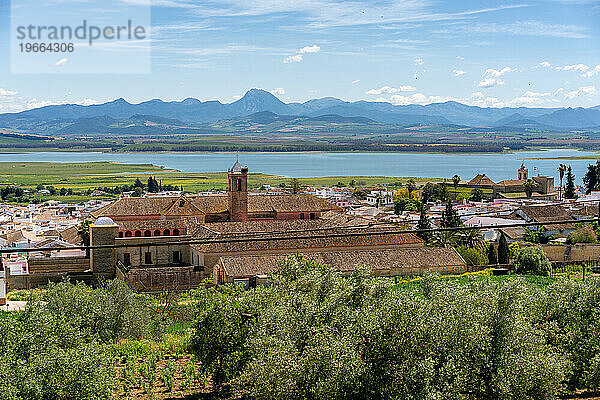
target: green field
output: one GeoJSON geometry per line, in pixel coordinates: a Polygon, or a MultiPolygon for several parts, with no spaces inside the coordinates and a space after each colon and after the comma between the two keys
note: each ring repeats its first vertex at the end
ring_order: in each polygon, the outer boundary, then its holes
{"type": "MultiPolygon", "coordinates": [[[[227,173],[184,173],[149,164],[124,164],[109,162],[69,163],[31,162],[16,163],[12,162],[1,162],[0,167],[0,185],[20,186],[26,189],[32,189],[40,184],[57,188],[68,188],[76,192],[71,196],[46,196],[42,200],[55,199],[75,202],[82,201],[88,198],[77,194],[91,189],[121,185],[131,185],[138,177],[144,184],[151,175],[164,184],[183,186],[186,192],[192,192],[214,190],[225,190],[227,186],[227,173]]],[[[334,177],[302,178],[298,180],[302,186],[331,186],[340,184],[345,187],[354,181],[354,186],[368,188],[386,185],[393,188],[405,183],[410,178],[401,177],[340,176],[334,177]]],[[[256,173],[249,175],[249,188],[259,188],[264,185],[279,186],[290,186],[292,179],[274,175],[256,173]]],[[[430,181],[439,183],[440,179],[430,178],[413,178],[416,183],[424,183],[430,181]]]]}

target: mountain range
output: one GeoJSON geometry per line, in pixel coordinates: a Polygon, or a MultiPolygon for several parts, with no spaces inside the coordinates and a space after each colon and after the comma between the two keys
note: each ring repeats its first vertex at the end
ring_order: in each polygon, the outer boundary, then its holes
{"type": "Polygon", "coordinates": [[[266,123],[300,117],[315,118],[327,122],[349,122],[409,125],[461,125],[473,127],[508,127],[520,129],[534,129],[556,131],[571,129],[600,129],[600,106],[588,108],[531,108],[527,107],[511,108],[485,108],[467,105],[452,101],[422,105],[395,105],[385,102],[373,102],[363,101],[349,102],[331,97],[310,100],[302,103],[285,103],[269,92],[259,89],[251,89],[240,99],[231,103],[222,103],[218,101],[203,101],[193,98],[177,101],[164,101],[156,99],[136,104],[129,103],[122,98],[106,103],[88,106],[72,104],[46,106],[17,113],[0,114],[0,129],[25,132],[68,133],[82,133],[124,121],[144,119],[149,132],[154,126],[148,123],[175,125],[198,128],[220,121],[252,117],[256,123],[266,123]]]}

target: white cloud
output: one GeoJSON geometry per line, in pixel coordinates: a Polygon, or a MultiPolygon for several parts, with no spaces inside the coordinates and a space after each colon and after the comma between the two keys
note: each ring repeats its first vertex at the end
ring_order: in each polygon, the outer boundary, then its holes
{"type": "Polygon", "coordinates": [[[546,68],[552,67],[550,66],[552,65],[548,62],[546,61],[544,61],[539,63],[539,66],[546,68]]]}
{"type": "Polygon", "coordinates": [[[301,54],[296,54],[296,55],[285,57],[287,58],[284,58],[283,62],[286,63],[301,62],[303,59],[303,55],[301,54]]]}
{"type": "Polygon", "coordinates": [[[487,88],[493,87],[499,85],[503,85],[505,82],[502,80],[500,78],[509,72],[515,71],[509,67],[505,67],[500,70],[495,70],[490,68],[486,69],[486,70],[482,76],[482,80],[479,82],[478,87],[487,88]]]}
{"type": "MultiPolygon", "coordinates": [[[[217,2],[203,2],[188,0],[156,0],[165,6],[180,7],[191,8],[195,14],[205,17],[248,17],[268,15],[278,16],[285,15],[300,15],[303,20],[303,28],[308,29],[329,27],[356,26],[374,24],[379,26],[396,23],[413,24],[424,21],[455,21],[501,10],[526,7],[522,4],[474,9],[457,12],[440,12],[434,9],[434,0],[408,0],[398,1],[388,0],[369,4],[359,1],[320,0],[300,1],[266,0],[221,0],[217,2]]],[[[125,0],[130,2],[140,0],[125,0]]]]}
{"type": "Polygon", "coordinates": [[[472,93],[468,102],[471,105],[481,107],[503,107],[506,105],[497,98],[493,97],[487,97],[481,92],[472,93]]]}
{"type": "Polygon", "coordinates": [[[462,70],[455,69],[452,71],[456,77],[462,76],[462,75],[466,74],[466,71],[462,70]]]}
{"type": "Polygon", "coordinates": [[[561,66],[555,67],[555,70],[560,71],[570,71],[572,70],[583,73],[587,71],[590,67],[584,64],[579,64],[567,65],[560,67],[561,66]]]}
{"type": "Polygon", "coordinates": [[[592,69],[588,71],[581,75],[583,77],[591,77],[600,74],[600,64],[598,65],[597,65],[592,69]]]}
{"type": "Polygon", "coordinates": [[[528,106],[541,105],[547,102],[552,95],[551,93],[547,92],[542,93],[527,91],[524,94],[510,101],[509,101],[508,105],[512,107],[517,107],[528,106]]]}
{"type": "Polygon", "coordinates": [[[275,89],[270,91],[272,94],[277,95],[285,95],[285,89],[281,87],[275,89]]]}
{"type": "Polygon", "coordinates": [[[550,24],[533,20],[521,21],[506,24],[496,23],[481,23],[465,25],[463,29],[466,32],[504,34],[530,36],[545,36],[578,39],[588,38],[590,37],[582,26],[578,25],[550,24]]]}
{"type": "Polygon", "coordinates": [[[408,85],[404,86],[401,86],[397,88],[395,88],[388,86],[384,86],[378,89],[370,89],[370,90],[366,92],[366,94],[373,95],[380,95],[385,93],[389,94],[393,94],[401,92],[411,92],[416,91],[416,88],[412,86],[408,85]]]}
{"type": "Polygon", "coordinates": [[[316,53],[320,51],[320,46],[314,45],[310,46],[306,46],[297,51],[301,54],[310,53],[316,53]]]}
{"type": "Polygon", "coordinates": [[[65,66],[67,63],[68,59],[67,58],[63,58],[57,62],[52,65],[56,66],[60,66],[58,67],[65,66]]]}
{"type": "Polygon", "coordinates": [[[585,86],[573,91],[565,93],[565,98],[568,99],[573,99],[577,97],[582,97],[595,95],[597,92],[596,87],[593,85],[589,86],[585,86]]]}
{"type": "Polygon", "coordinates": [[[352,84],[358,84],[360,81],[360,79],[359,79],[352,81],[352,84]]]}
{"type": "Polygon", "coordinates": [[[100,104],[100,102],[94,99],[88,98],[86,98],[81,101],[77,103],[85,106],[97,104],[100,104]]]}
{"type": "MultiPolygon", "coordinates": [[[[426,104],[450,101],[455,99],[451,97],[435,96],[427,96],[421,93],[416,93],[409,96],[397,95],[392,95],[389,100],[389,102],[395,105],[422,104],[426,104]]],[[[381,101],[385,101],[385,99],[380,99],[381,101]]]]}
{"type": "Polygon", "coordinates": [[[461,56],[456,56],[457,59],[463,61],[465,60],[465,58],[461,56]]]}
{"type": "Polygon", "coordinates": [[[561,88],[556,89],[553,94],[554,97],[558,96],[564,92],[564,90],[561,86],[561,88]]]}
{"type": "Polygon", "coordinates": [[[414,60],[414,64],[417,65],[424,65],[424,60],[421,58],[417,58],[414,60]]]}
{"type": "Polygon", "coordinates": [[[303,54],[305,54],[316,53],[320,51],[320,47],[316,45],[311,45],[313,46],[306,46],[298,50],[297,51],[295,55],[291,55],[284,58],[283,62],[286,63],[300,62],[303,61],[303,54]]]}
{"type": "Polygon", "coordinates": [[[5,89],[1,88],[0,89],[0,96],[3,97],[10,97],[14,96],[18,94],[18,92],[5,89]]]}

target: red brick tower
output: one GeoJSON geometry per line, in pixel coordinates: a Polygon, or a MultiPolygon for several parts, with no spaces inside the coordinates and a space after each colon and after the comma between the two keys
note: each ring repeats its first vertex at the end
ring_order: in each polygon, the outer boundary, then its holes
{"type": "Polygon", "coordinates": [[[247,184],[248,174],[248,169],[246,166],[242,167],[238,160],[228,172],[228,180],[229,184],[228,189],[228,201],[229,217],[230,221],[248,221],[248,188],[247,184]]]}

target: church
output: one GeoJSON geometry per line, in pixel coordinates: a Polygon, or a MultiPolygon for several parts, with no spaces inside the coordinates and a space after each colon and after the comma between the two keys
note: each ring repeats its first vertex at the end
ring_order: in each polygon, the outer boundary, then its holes
{"type": "Polygon", "coordinates": [[[375,274],[386,276],[411,275],[433,270],[443,273],[464,272],[467,264],[453,248],[426,248],[422,239],[393,225],[374,225],[369,221],[348,216],[338,206],[309,194],[253,195],[248,193],[248,168],[237,162],[228,171],[228,195],[184,195],[175,197],[122,198],[93,213],[95,221],[90,228],[91,245],[119,245],[117,248],[93,249],[90,256],[91,269],[95,276],[108,278],[119,277],[137,289],[144,291],[160,290],[169,287],[181,289],[197,286],[209,278],[216,284],[233,282],[242,283],[265,278],[287,255],[300,253],[344,272],[350,272],[358,265],[369,265],[375,274]]]}

